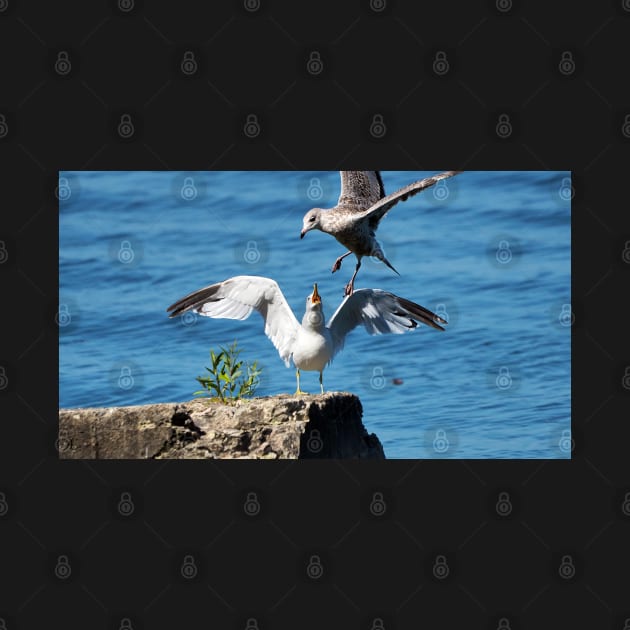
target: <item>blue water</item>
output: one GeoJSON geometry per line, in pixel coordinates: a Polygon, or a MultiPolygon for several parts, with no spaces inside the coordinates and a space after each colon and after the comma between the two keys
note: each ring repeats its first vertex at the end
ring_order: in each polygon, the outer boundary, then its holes
{"type": "MultiPolygon", "coordinates": [[[[379,262],[365,259],[355,286],[388,289],[440,313],[450,322],[443,333],[423,326],[405,335],[369,336],[362,327],[350,333],[345,348],[323,374],[326,390],[355,392],[363,402],[365,427],[379,436],[388,458],[570,458],[570,172],[465,172],[396,206],[382,222],[377,235],[400,277],[379,262]]],[[[301,217],[312,206],[334,206],[339,193],[338,172],[61,172],[60,177],[60,407],[121,405],[190,400],[209,361],[209,350],[238,340],[244,360],[257,360],[264,370],[257,396],[295,391],[295,369],[287,369],[262,331],[262,319],[255,313],[246,321],[168,318],[164,309],[177,299],[198,288],[242,273],[274,277],[300,320],[313,282],[317,282],[329,317],[342,300],[343,288],[354,268],[354,257],[347,258],[338,274],[330,274],[331,263],[345,250],[331,237],[315,230],[300,241],[301,217]]],[[[387,193],[433,172],[387,171],[382,174],[387,193]]],[[[318,373],[304,372],[302,389],[318,392],[318,373]]]]}

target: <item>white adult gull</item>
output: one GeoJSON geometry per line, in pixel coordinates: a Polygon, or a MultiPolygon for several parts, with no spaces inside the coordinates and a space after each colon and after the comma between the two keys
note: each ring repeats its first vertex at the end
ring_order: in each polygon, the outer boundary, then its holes
{"type": "Polygon", "coordinates": [[[341,183],[341,193],[336,206],[330,209],[313,208],[305,214],[300,237],[303,238],[307,232],[317,229],[332,235],[349,250],[336,260],[332,268],[333,273],[340,269],[342,260],[353,252],[358,260],[353,276],[345,288],[345,295],[353,294],[354,282],[364,256],[374,256],[383,262],[398,275],[397,271],[385,256],[381,246],[374,236],[381,220],[393,206],[447,178],[454,176],[463,171],[449,171],[414,182],[386,196],[381,176],[379,171],[340,171],[341,183]]]}
{"type": "Polygon", "coordinates": [[[315,283],[312,293],[306,298],[306,310],[300,325],[288,304],[278,284],[270,278],[255,276],[236,276],[193,292],[168,307],[169,317],[174,317],[192,311],[206,317],[244,320],[255,310],[262,315],[265,327],[264,331],[278,351],[281,358],[289,368],[291,359],[296,368],[297,388],[296,394],[304,393],[300,390],[300,371],[318,371],[320,387],[323,394],[323,369],[342,348],[347,334],[359,325],[363,325],[369,334],[402,333],[417,327],[418,321],[439,330],[444,330],[438,323],[447,324],[445,320],[423,307],[410,301],[379,289],[360,289],[345,298],[326,324],[322,302],[315,283]]]}

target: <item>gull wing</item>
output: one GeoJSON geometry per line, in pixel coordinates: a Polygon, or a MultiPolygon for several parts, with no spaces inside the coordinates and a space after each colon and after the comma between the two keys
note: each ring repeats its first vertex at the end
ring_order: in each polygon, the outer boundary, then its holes
{"type": "Polygon", "coordinates": [[[169,317],[175,317],[189,311],[195,312],[202,316],[240,320],[244,320],[255,310],[262,315],[265,325],[264,332],[272,342],[287,366],[289,366],[294,341],[300,325],[276,282],[269,278],[254,276],[237,276],[206,287],[187,295],[168,307],[169,317]]]}
{"type": "Polygon", "coordinates": [[[338,206],[347,206],[354,209],[358,212],[366,210],[373,206],[377,201],[385,196],[384,186],[379,171],[340,171],[341,183],[341,193],[337,203],[338,206]]]}
{"type": "Polygon", "coordinates": [[[372,228],[376,227],[384,215],[395,205],[401,201],[405,201],[410,197],[434,185],[441,180],[451,177],[463,171],[447,171],[440,174],[417,181],[402,188],[380,199],[370,207],[360,214],[361,217],[368,218],[372,228]]]}
{"type": "Polygon", "coordinates": [[[417,327],[418,321],[439,330],[445,330],[437,322],[447,324],[445,320],[427,309],[410,301],[379,289],[359,289],[349,296],[345,298],[331,318],[327,325],[332,334],[334,343],[333,356],[343,347],[345,336],[358,325],[362,324],[370,335],[391,333],[400,334],[417,327]]]}

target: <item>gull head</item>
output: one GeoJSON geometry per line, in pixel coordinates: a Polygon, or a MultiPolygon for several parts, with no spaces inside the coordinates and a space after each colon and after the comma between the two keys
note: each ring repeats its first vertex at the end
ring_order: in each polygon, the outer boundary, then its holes
{"type": "Polygon", "coordinates": [[[321,297],[318,292],[317,283],[315,283],[314,286],[313,291],[306,299],[306,311],[303,321],[303,325],[310,328],[321,328],[325,322],[321,297]]]}
{"type": "Polygon", "coordinates": [[[304,237],[306,233],[314,229],[320,229],[321,231],[321,226],[320,222],[322,209],[318,208],[313,208],[306,213],[303,219],[303,227],[300,234],[300,238],[304,237]]]}

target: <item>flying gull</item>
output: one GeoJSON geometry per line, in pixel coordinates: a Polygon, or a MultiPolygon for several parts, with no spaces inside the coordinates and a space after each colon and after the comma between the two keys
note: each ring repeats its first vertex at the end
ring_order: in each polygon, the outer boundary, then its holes
{"type": "Polygon", "coordinates": [[[302,239],[309,230],[317,229],[332,235],[349,250],[336,260],[332,268],[333,273],[340,269],[342,260],[353,252],[358,260],[353,276],[346,286],[344,295],[351,295],[354,288],[354,282],[364,256],[374,256],[383,262],[396,273],[399,274],[385,256],[375,234],[380,221],[393,206],[442,180],[457,174],[462,171],[449,171],[414,182],[386,196],[381,176],[379,171],[340,171],[341,181],[341,193],[336,206],[330,209],[312,208],[304,217],[300,235],[302,239]]]}
{"type": "Polygon", "coordinates": [[[192,292],[167,308],[171,318],[192,311],[206,317],[244,320],[255,310],[262,315],[265,325],[264,332],[271,340],[288,368],[291,359],[296,368],[297,388],[296,394],[302,394],[300,387],[300,370],[319,372],[320,389],[323,394],[323,369],[342,348],[347,334],[359,325],[363,325],[369,334],[403,333],[417,327],[419,321],[438,330],[444,330],[437,322],[447,324],[445,320],[420,305],[379,289],[360,289],[345,298],[326,324],[322,302],[315,283],[312,293],[306,298],[306,309],[301,325],[293,313],[277,283],[270,278],[255,276],[237,276],[192,292]]]}

